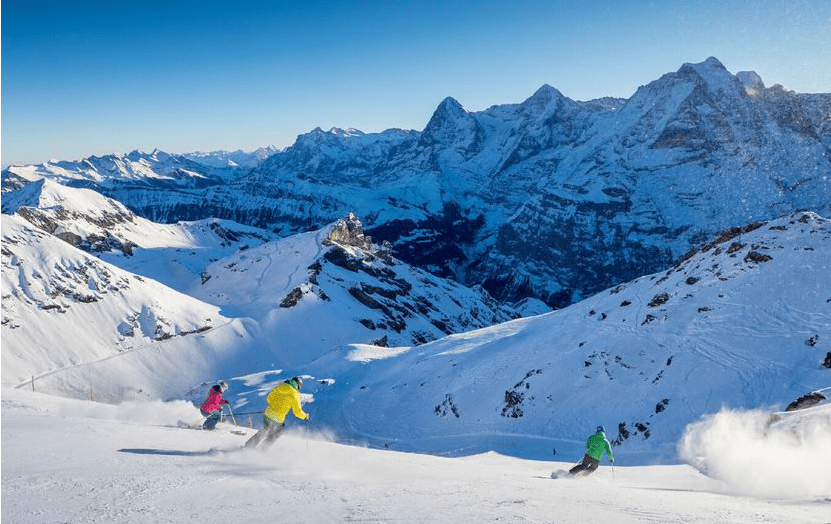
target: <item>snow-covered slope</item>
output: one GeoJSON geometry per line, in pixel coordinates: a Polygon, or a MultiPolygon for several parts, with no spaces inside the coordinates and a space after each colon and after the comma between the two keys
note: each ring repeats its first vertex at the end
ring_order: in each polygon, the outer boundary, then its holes
{"type": "MultiPolygon", "coordinates": [[[[618,453],[630,463],[673,459],[685,426],[703,415],[723,408],[781,408],[799,395],[831,385],[831,222],[817,215],[801,213],[766,223],[757,223],[727,231],[666,272],[647,276],[608,290],[562,310],[449,337],[387,355],[367,346],[356,346],[345,362],[340,354],[292,371],[322,379],[333,378],[335,383],[312,384],[315,418],[342,438],[398,449],[457,454],[490,449],[526,456],[579,455],[588,432],[599,424],[605,425],[618,453]]],[[[256,386],[249,390],[240,383],[241,399],[254,399],[263,392],[256,386]]]]}
{"type": "MultiPolygon", "coordinates": [[[[588,478],[551,480],[548,473],[571,466],[571,459],[549,462],[522,460],[492,453],[462,458],[447,458],[332,444],[323,434],[298,432],[291,424],[269,452],[239,450],[246,437],[223,431],[209,432],[171,427],[184,417],[199,418],[196,408],[183,403],[131,402],[116,406],[54,398],[20,391],[4,391],[2,411],[2,493],[3,521],[23,524],[50,522],[166,523],[229,522],[275,519],[299,524],[340,522],[455,523],[510,522],[578,524],[589,522],[629,523],[660,522],[756,524],[764,523],[825,524],[828,520],[829,479],[816,475],[812,464],[826,464],[826,455],[807,445],[767,445],[753,448],[758,453],[743,471],[745,479],[738,483],[708,478],[686,465],[656,466],[604,466],[588,478]],[[778,465],[778,469],[759,476],[753,466],[764,462],[778,465]],[[794,469],[793,460],[805,465],[794,469]]],[[[315,432],[314,420],[307,429],[315,432]]]]}
{"type": "MultiPolygon", "coordinates": [[[[200,384],[215,377],[261,376],[232,380],[235,400],[259,410],[262,396],[284,373],[300,373],[322,380],[309,382],[317,419],[341,438],[411,450],[456,454],[489,449],[535,457],[580,450],[586,429],[602,423],[632,461],[671,460],[685,424],[725,406],[746,408],[767,407],[786,402],[807,391],[828,387],[831,331],[831,231],[828,220],[811,213],[801,213],[768,223],[756,223],[726,231],[665,273],[642,277],[562,310],[462,334],[469,329],[506,320],[512,313],[478,293],[410,268],[390,256],[388,246],[373,246],[354,217],[317,231],[244,249],[210,264],[198,277],[193,272],[189,298],[148,279],[121,271],[12,216],[3,215],[3,383],[16,385],[36,374],[39,389],[78,395],[92,387],[102,398],[121,399],[142,389],[147,395],[165,398],[202,396],[200,384]],[[458,333],[427,344],[409,347],[452,332],[458,333]],[[220,324],[221,328],[177,337],[220,324]]],[[[111,255],[122,262],[132,258],[119,253],[111,255]]]]}
{"type": "Polygon", "coordinates": [[[370,239],[364,236],[360,221],[353,214],[320,230],[297,235],[244,250],[210,264],[203,273],[201,283],[190,291],[195,297],[221,307],[225,316],[254,318],[264,344],[271,346],[280,366],[299,365],[332,350],[339,350],[349,343],[370,343],[386,347],[423,343],[447,335],[499,323],[520,316],[516,311],[495,301],[482,289],[472,290],[409,266],[393,258],[387,247],[373,245],[370,239]]]}
{"type": "Polygon", "coordinates": [[[3,381],[17,383],[34,375],[50,375],[48,384],[39,377],[41,390],[77,395],[79,384],[96,388],[102,398],[119,399],[136,388],[175,396],[214,376],[214,371],[248,373],[277,366],[298,365],[352,343],[371,343],[381,346],[423,343],[451,333],[487,326],[519,316],[516,311],[498,303],[480,289],[473,290],[410,267],[392,258],[387,247],[373,245],[354,215],[322,230],[275,241],[269,232],[220,220],[161,225],[139,218],[115,202],[87,189],[70,188],[42,179],[5,194],[4,208],[17,214],[4,216],[3,381]],[[227,324],[222,333],[210,333],[187,342],[176,341],[178,364],[153,344],[176,335],[203,331],[218,324],[227,324]],[[105,357],[153,345],[141,355],[109,360],[105,357]],[[71,246],[75,243],[100,255],[100,260],[71,246]],[[127,364],[141,359],[141,372],[132,373],[127,364]],[[195,316],[212,319],[193,326],[195,316]],[[224,355],[215,353],[219,344],[227,346],[224,355]]]}
{"type": "MultiPolygon", "coordinates": [[[[164,351],[165,345],[156,343],[175,338],[197,338],[197,334],[228,323],[215,307],[174,291],[156,282],[127,272],[100,260],[33,226],[20,217],[2,214],[2,381],[6,386],[69,367],[85,365],[151,346],[155,352],[164,351]]],[[[90,385],[69,384],[53,389],[65,392],[82,390],[90,385]]]]}

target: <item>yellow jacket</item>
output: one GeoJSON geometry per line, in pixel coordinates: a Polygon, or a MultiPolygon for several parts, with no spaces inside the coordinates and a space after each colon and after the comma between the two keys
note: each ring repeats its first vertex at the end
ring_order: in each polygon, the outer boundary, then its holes
{"type": "Polygon", "coordinates": [[[286,382],[282,382],[269,393],[267,397],[267,407],[265,411],[265,416],[275,422],[280,424],[284,423],[288,411],[291,409],[295,417],[302,419],[306,419],[308,415],[302,410],[300,402],[300,393],[292,386],[286,382]]]}

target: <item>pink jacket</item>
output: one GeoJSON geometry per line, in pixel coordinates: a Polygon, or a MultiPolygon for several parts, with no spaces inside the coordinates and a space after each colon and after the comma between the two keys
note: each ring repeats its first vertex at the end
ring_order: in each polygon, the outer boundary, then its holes
{"type": "Polygon", "coordinates": [[[206,399],[201,406],[202,411],[209,412],[216,410],[222,410],[222,404],[227,404],[228,402],[222,399],[222,393],[212,389],[206,399]]]}

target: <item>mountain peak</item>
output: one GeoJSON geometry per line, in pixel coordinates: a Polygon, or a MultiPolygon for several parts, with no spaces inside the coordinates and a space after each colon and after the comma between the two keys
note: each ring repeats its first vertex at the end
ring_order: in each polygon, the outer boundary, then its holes
{"type": "Polygon", "coordinates": [[[467,114],[462,105],[455,99],[449,96],[442,100],[442,101],[435,110],[430,122],[433,122],[437,117],[442,118],[459,117],[467,114]]]}
{"type": "Polygon", "coordinates": [[[457,100],[450,96],[449,96],[442,100],[437,109],[438,110],[460,110],[464,111],[463,106],[457,100]]]}
{"type": "Polygon", "coordinates": [[[535,91],[533,95],[524,101],[521,105],[524,109],[530,109],[536,112],[544,112],[552,103],[556,105],[565,98],[561,92],[548,84],[543,84],[540,88],[535,91]]]}
{"type": "Polygon", "coordinates": [[[453,129],[465,126],[460,123],[470,117],[467,112],[458,101],[451,97],[446,97],[439,105],[422,133],[422,137],[427,137],[436,136],[443,130],[453,129]]]}
{"type": "Polygon", "coordinates": [[[693,71],[705,78],[709,76],[721,74],[725,73],[729,74],[729,73],[723,64],[716,58],[711,56],[702,62],[696,63],[684,63],[678,72],[680,73],[684,72],[693,71]]]}
{"type": "Polygon", "coordinates": [[[550,99],[556,97],[563,97],[562,93],[557,89],[546,83],[539,87],[535,92],[530,98],[535,99],[541,99],[539,98],[550,99]]]}
{"type": "Polygon", "coordinates": [[[765,86],[761,77],[755,71],[741,71],[736,74],[736,76],[749,94],[755,94],[764,90],[765,86]]]}
{"type": "Polygon", "coordinates": [[[676,75],[682,79],[698,82],[703,82],[711,92],[716,92],[737,88],[739,84],[735,76],[731,74],[717,58],[713,57],[709,57],[705,61],[698,63],[684,63],[678,71],[676,75]]]}
{"type": "Polygon", "coordinates": [[[715,68],[719,69],[726,70],[725,66],[714,56],[710,56],[704,61],[699,65],[709,68],[715,68]]]}

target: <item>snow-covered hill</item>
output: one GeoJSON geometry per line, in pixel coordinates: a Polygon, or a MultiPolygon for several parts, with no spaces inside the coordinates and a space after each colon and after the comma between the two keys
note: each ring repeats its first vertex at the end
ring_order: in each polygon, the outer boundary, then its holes
{"type": "MultiPolygon", "coordinates": [[[[119,400],[139,389],[148,395],[177,396],[221,372],[249,373],[276,366],[299,365],[352,343],[371,343],[381,346],[423,343],[445,335],[499,323],[519,316],[519,311],[497,303],[483,289],[472,290],[405,265],[391,257],[388,247],[373,245],[353,215],[321,230],[275,241],[272,233],[222,220],[162,225],[138,217],[116,202],[87,189],[69,188],[43,178],[6,192],[3,219],[3,383],[19,383],[36,375],[39,390],[74,395],[87,388],[98,390],[100,399],[119,400]],[[203,332],[219,324],[223,329],[203,334],[189,342],[175,341],[176,350],[158,343],[178,335],[203,332]],[[77,249],[75,245],[98,255],[99,259],[77,249]]],[[[523,313],[548,309],[543,304],[523,304],[523,313]]]]}
{"type": "MultiPolygon", "coordinates": [[[[154,281],[129,273],[86,253],[35,227],[20,217],[2,214],[2,380],[5,387],[75,366],[84,366],[152,346],[152,352],[165,352],[164,340],[187,338],[189,344],[196,344],[197,334],[228,323],[215,307],[172,290],[154,281]]],[[[79,384],[57,376],[59,383],[49,389],[69,394],[86,391],[92,383],[79,384]]],[[[113,390],[104,392],[108,398],[116,398],[133,384],[115,384],[113,390]]]]}
{"type": "Polygon", "coordinates": [[[273,233],[226,220],[210,219],[172,224],[158,224],[138,216],[116,201],[92,190],[65,186],[48,179],[42,178],[32,182],[22,179],[17,180],[16,189],[9,189],[3,193],[2,213],[17,214],[44,231],[129,271],[157,280],[180,291],[187,292],[210,262],[248,248],[278,238],[273,233]]]}
{"type": "MultiPolygon", "coordinates": [[[[618,453],[634,464],[677,460],[676,446],[688,424],[723,407],[748,409],[781,407],[804,393],[831,385],[831,222],[817,215],[801,213],[766,223],[757,223],[725,232],[666,272],[647,276],[608,290],[562,310],[447,337],[428,344],[387,353],[365,346],[355,346],[344,362],[343,355],[333,355],[289,372],[327,380],[320,383],[309,381],[315,419],[342,439],[405,450],[460,454],[491,449],[527,457],[576,456],[581,452],[586,433],[599,424],[605,425],[618,453]]],[[[255,405],[274,380],[243,380],[234,383],[237,400],[255,405]]]]}
{"type": "Polygon", "coordinates": [[[10,167],[3,175],[53,177],[71,184],[92,184],[145,217],[161,223],[219,217],[275,231],[284,236],[320,228],[351,211],[362,217],[370,235],[393,243],[395,257],[470,286],[480,284],[496,298],[512,302],[531,295],[557,307],[573,303],[600,290],[670,266],[681,255],[722,230],[800,210],[831,215],[831,94],[798,94],[776,86],[767,88],[755,72],[730,73],[716,58],[685,65],[642,87],[629,99],[572,100],[546,84],[521,104],[500,105],[472,113],[451,97],[442,101],[422,131],[390,130],[369,135],[356,130],[314,130],[299,137],[293,146],[267,157],[250,171],[237,168],[220,170],[198,162],[200,157],[182,158],[162,153],[119,155],[76,162],[10,167]]]}
{"type": "MultiPolygon", "coordinates": [[[[33,374],[35,389],[100,400],[202,398],[214,378],[231,382],[229,397],[242,424],[250,417],[256,426],[266,392],[278,381],[295,374],[307,376],[304,398],[316,430],[341,442],[370,445],[387,451],[361,451],[364,460],[384,462],[408,456],[407,469],[423,460],[397,451],[424,451],[439,455],[464,456],[487,450],[556,462],[547,464],[481,456],[433,461],[466,471],[467,486],[472,463],[492,475],[491,460],[520,474],[516,488],[526,490],[529,471],[563,468],[580,457],[587,434],[599,423],[607,427],[619,465],[688,461],[720,481],[701,477],[689,469],[616,468],[621,481],[672,483],[682,489],[702,489],[707,500],[705,521],[731,509],[709,498],[712,491],[807,500],[827,496],[827,460],[814,452],[827,444],[831,425],[827,402],[808,415],[768,415],[807,391],[827,390],[831,377],[831,222],[813,213],[801,213],[729,230],[683,258],[675,267],[610,289],[562,310],[450,336],[419,346],[384,347],[356,344],[328,352],[334,335],[353,339],[356,319],[366,335],[373,331],[359,321],[391,322],[384,308],[406,321],[405,337],[433,322],[431,314],[407,316],[395,307],[420,309],[419,290],[436,287],[435,295],[420,295],[444,307],[446,299],[460,301],[458,313],[471,312],[464,291],[387,258],[386,248],[370,245],[354,218],[315,232],[244,249],[209,266],[201,293],[217,307],[115,268],[13,216],[3,215],[3,386],[18,386],[12,396],[4,389],[3,449],[40,456],[37,437],[18,438],[30,427],[54,428],[47,402],[21,396],[33,374]],[[779,453],[811,463],[793,476],[792,461],[773,460],[779,453]],[[302,349],[287,358],[279,352],[288,346],[302,349]],[[745,472],[757,480],[748,484],[735,471],[745,472]],[[109,329],[118,323],[134,333],[109,329]],[[199,332],[210,314],[211,329],[199,332]],[[761,479],[785,479],[772,485],[761,479]]],[[[236,435],[212,436],[172,427],[155,430],[128,422],[124,433],[111,423],[95,426],[118,454],[146,456],[158,482],[160,471],[151,456],[181,456],[190,471],[194,458],[217,456],[208,448],[233,444],[236,435]],[[145,440],[123,444],[128,433],[145,440]],[[173,447],[162,432],[182,445],[173,447]]],[[[95,425],[78,415],[95,412],[99,418],[137,417],[170,426],[199,419],[194,408],[179,402],[170,413],[165,405],[129,402],[118,407],[66,405],[73,415],[62,422],[78,429],[95,425]]],[[[24,464],[4,454],[4,504],[20,515],[27,513],[24,464]]],[[[294,440],[290,435],[277,444],[295,455],[305,444],[309,455],[347,461],[343,447],[294,440]]],[[[788,503],[801,521],[814,522],[819,514],[814,502],[788,503]]],[[[54,488],[69,495],[77,482],[56,474],[54,488]]],[[[251,469],[245,455],[217,467],[251,469]]],[[[121,511],[129,513],[144,501],[127,497],[121,511]]],[[[611,471],[606,468],[587,481],[607,483],[611,471]]],[[[97,471],[96,478],[121,479],[115,471],[97,471]]],[[[153,482],[148,473],[130,473],[137,482],[153,482]]],[[[176,484],[176,472],[162,474],[176,484]]],[[[107,446],[83,446],[89,452],[107,446]]],[[[319,471],[331,471],[329,461],[319,471]]]]}
{"type": "MultiPolygon", "coordinates": [[[[364,235],[360,221],[352,215],[322,229],[238,250],[230,255],[213,261],[192,277],[191,284],[178,289],[206,302],[220,307],[224,316],[248,319],[256,323],[257,336],[279,366],[303,364],[329,351],[339,350],[351,343],[369,343],[384,347],[424,343],[447,335],[503,322],[520,315],[519,311],[498,303],[482,290],[472,290],[409,266],[393,258],[387,248],[375,245],[364,235]]],[[[153,264],[148,260],[143,267],[146,272],[153,264]]],[[[538,309],[547,310],[543,304],[537,304],[538,309]]],[[[530,303],[524,311],[532,311],[530,303]]]]}
{"type": "MultiPolygon", "coordinates": [[[[130,398],[139,390],[151,398],[199,398],[205,382],[220,376],[231,380],[237,405],[261,410],[261,396],[285,373],[300,373],[320,380],[309,381],[316,419],[341,439],[400,449],[454,454],[493,449],[533,458],[580,450],[586,428],[602,423],[632,461],[676,460],[676,444],[687,424],[724,406],[744,408],[771,407],[831,382],[831,310],[831,231],[828,220],[811,213],[800,213],[767,223],[760,222],[728,230],[663,273],[641,277],[553,313],[505,322],[515,314],[480,291],[469,290],[409,267],[391,257],[388,246],[372,245],[354,216],[318,231],[244,248],[236,243],[232,254],[192,268],[169,280],[184,296],[149,279],[113,267],[32,226],[17,216],[3,215],[3,384],[18,384],[37,374],[38,389],[80,396],[92,388],[102,400],[130,398]]],[[[169,256],[136,247],[132,256],[113,250],[107,258],[125,266],[140,258],[137,270],[163,275],[169,256]]]]}

